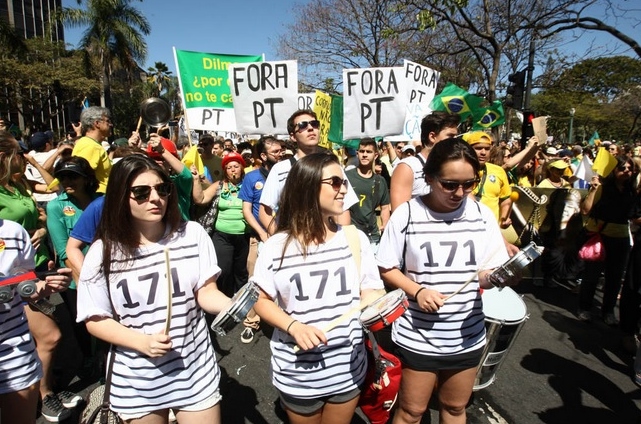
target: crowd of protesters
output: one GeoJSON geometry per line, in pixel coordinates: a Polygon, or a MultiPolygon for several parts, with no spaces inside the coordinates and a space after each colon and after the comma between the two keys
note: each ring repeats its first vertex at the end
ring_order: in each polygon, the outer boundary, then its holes
{"type": "MultiPolygon", "coordinates": [[[[75,323],[72,330],[83,357],[81,373],[104,373],[105,362],[95,338],[114,345],[112,409],[128,422],[167,422],[171,410],[178,422],[220,422],[220,375],[206,325],[229,304],[229,299],[249,282],[258,286],[259,300],[244,321],[240,341],[251,344],[263,321],[276,329],[272,341],[273,382],[291,422],[350,422],[365,378],[366,359],[361,328],[356,318],[327,333],[319,329],[385,286],[404,290],[411,302],[408,311],[393,326],[392,337],[404,367],[396,423],[420,422],[438,378],[442,423],[465,423],[465,410],[485,341],[480,288],[492,289],[488,274],[520,249],[526,229],[545,247],[542,262],[544,278],[534,283],[552,288],[563,286],[577,293],[577,320],[593,321],[595,289],[604,284],[600,313],[605,324],[622,327],[622,345],[631,355],[637,352],[641,280],[638,264],[641,219],[640,146],[609,142],[586,145],[559,145],[532,137],[526,142],[498,140],[489,132],[462,131],[458,115],[435,111],[422,119],[420,142],[361,139],[357,145],[332,150],[319,147],[320,123],[312,110],[296,110],[287,121],[288,139],[271,136],[244,142],[206,133],[193,141],[162,129],[143,137],[137,130],[113,141],[111,114],[107,108],[89,107],[65,139],[58,140],[50,130],[16,140],[0,122],[0,231],[4,246],[15,246],[11,260],[4,254],[0,268],[5,276],[18,266],[43,271],[55,268],[24,307],[16,300],[1,305],[0,320],[8,346],[28,346],[13,370],[7,368],[16,354],[9,348],[0,353],[0,407],[7,422],[32,422],[38,410],[51,423],[66,420],[82,398],[55,384],[52,365],[61,334],[46,296],[58,291],[75,323]],[[509,234],[519,192],[532,194],[532,187],[551,190],[550,199],[563,196],[561,212],[548,208],[546,220],[538,229],[525,225],[515,241],[509,234]],[[577,256],[581,231],[601,232],[607,254],[604,262],[582,262],[577,256]],[[159,281],[165,278],[163,255],[173,256],[173,325],[164,333],[162,293],[159,281]],[[586,180],[576,177],[586,157],[593,161],[602,148],[613,162],[612,172],[586,180]],[[473,261],[459,253],[428,247],[463,239],[478,247],[473,261]],[[460,296],[461,302],[444,304],[447,297],[468,277],[473,283],[460,296]],[[184,161],[190,149],[196,149],[202,167],[184,161]],[[356,263],[350,259],[355,238],[360,249],[356,263]],[[351,223],[360,231],[353,236],[345,229],[351,223]],[[432,264],[424,263],[425,248],[432,264]],[[449,343],[434,344],[433,336],[449,343]],[[455,282],[444,277],[456,273],[455,282]],[[619,319],[614,315],[620,301],[619,319]]],[[[641,386],[641,360],[635,378],[641,386]]]]}

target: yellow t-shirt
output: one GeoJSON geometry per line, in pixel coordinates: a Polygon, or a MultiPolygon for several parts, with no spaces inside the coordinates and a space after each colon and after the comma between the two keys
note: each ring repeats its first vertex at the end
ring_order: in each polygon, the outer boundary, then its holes
{"type": "Polygon", "coordinates": [[[97,192],[105,194],[110,172],[112,167],[112,163],[104,147],[94,139],[84,136],[76,141],[74,148],[72,152],[72,156],[82,157],[87,160],[92,168],[94,169],[99,185],[97,192]]]}
{"type": "Polygon", "coordinates": [[[485,171],[482,169],[479,176],[481,181],[474,192],[477,198],[480,196],[480,201],[491,209],[495,216],[498,223],[499,220],[499,205],[501,201],[509,197],[511,193],[511,187],[506,173],[502,167],[491,163],[485,163],[485,171]]]}

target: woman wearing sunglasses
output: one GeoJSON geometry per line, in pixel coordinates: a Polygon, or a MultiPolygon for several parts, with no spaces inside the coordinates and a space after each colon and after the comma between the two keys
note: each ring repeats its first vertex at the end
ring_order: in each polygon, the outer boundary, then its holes
{"type": "Polygon", "coordinates": [[[470,194],[477,185],[480,166],[476,153],[469,144],[459,139],[450,138],[436,144],[431,151],[424,168],[425,180],[431,189],[429,193],[404,203],[394,212],[382,237],[377,260],[382,277],[387,285],[404,290],[410,300],[409,309],[392,325],[392,338],[403,367],[398,407],[393,423],[418,423],[426,410],[436,382],[439,383],[440,423],[466,423],[465,408],[472,393],[476,372],[485,344],[485,325],[479,288],[490,289],[494,285],[487,279],[492,270],[507,260],[508,256],[497,221],[489,208],[473,199],[470,194]],[[472,282],[455,295],[467,280],[472,282]]]}
{"type": "Polygon", "coordinates": [[[218,389],[220,374],[209,337],[203,310],[215,315],[228,305],[229,299],[217,289],[216,279],[220,271],[211,239],[198,223],[181,221],[176,190],[165,171],[151,159],[137,154],[124,158],[114,165],[105,197],[105,213],[101,219],[95,241],[90,248],[83,263],[78,290],[78,320],[85,320],[89,333],[113,345],[112,352],[115,356],[110,399],[112,409],[130,423],[168,422],[168,410],[173,409],[180,423],[220,422],[219,393],[218,389]]]}
{"type": "Polygon", "coordinates": [[[314,153],[299,159],[292,167],[282,192],[276,233],[266,241],[257,260],[252,280],[258,284],[261,290],[255,309],[262,319],[276,328],[271,339],[273,382],[280,395],[280,401],[287,413],[290,423],[350,423],[357,405],[366,370],[366,353],[363,341],[363,333],[356,314],[351,315],[332,330],[322,331],[328,324],[359,304],[362,298],[383,287],[377,272],[368,237],[358,230],[351,240],[342,226],[336,224],[333,218],[342,212],[344,199],[347,192],[347,182],[337,158],[330,153],[314,153]],[[360,274],[349,244],[360,246],[360,274]]]}

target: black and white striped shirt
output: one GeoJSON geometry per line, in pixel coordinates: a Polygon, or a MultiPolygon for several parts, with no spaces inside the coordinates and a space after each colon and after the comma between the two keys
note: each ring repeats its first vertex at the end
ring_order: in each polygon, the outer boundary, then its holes
{"type": "Polygon", "coordinates": [[[202,310],[196,302],[195,294],[206,281],[220,273],[212,241],[200,225],[193,222],[186,222],[184,229],[153,244],[139,248],[132,261],[125,261],[121,254],[115,254],[111,262],[112,272],[108,291],[103,274],[99,272],[102,255],[102,243],[99,239],[90,248],[83,265],[78,288],[78,322],[93,317],[115,317],[123,326],[147,334],[161,333],[165,326],[168,294],[164,249],[169,246],[173,287],[170,337],[173,345],[170,353],[158,358],[150,358],[137,351],[117,346],[112,379],[111,406],[114,411],[132,414],[173,407],[193,405],[212,396],[219,384],[220,374],[202,310]],[[115,309],[113,311],[109,300],[109,291],[115,309]]]}
{"type": "MultiPolygon", "coordinates": [[[[281,257],[286,236],[280,232],[266,241],[257,260],[254,274],[251,278],[295,320],[322,329],[333,320],[360,303],[360,291],[364,289],[381,289],[383,285],[380,279],[368,238],[362,232],[358,231],[361,248],[361,277],[357,273],[355,261],[351,253],[344,231],[341,227],[334,237],[323,245],[310,247],[307,256],[303,257],[296,242],[290,243],[281,262],[281,257]]],[[[286,333],[276,329],[271,340],[273,383],[278,390],[296,398],[314,398],[346,392],[354,389],[362,383],[366,370],[366,354],[363,342],[363,331],[358,320],[358,313],[327,333],[328,344],[319,346],[311,350],[294,353],[295,340],[286,333]]]]}
{"type": "Polygon", "coordinates": [[[469,279],[474,279],[465,289],[450,299],[435,313],[427,313],[418,307],[414,299],[410,297],[409,309],[393,323],[392,334],[393,340],[400,346],[415,353],[429,356],[462,354],[481,348],[485,342],[485,327],[478,278],[475,274],[477,270],[495,268],[509,259],[500,230],[492,212],[486,206],[468,198],[457,211],[443,214],[430,211],[419,197],[403,204],[394,212],[381,239],[377,256],[377,264],[384,269],[401,268],[404,242],[406,246],[405,260],[406,274],[409,278],[427,288],[438,291],[446,295],[453,293],[469,279]]]}
{"type": "MultiPolygon", "coordinates": [[[[23,306],[23,300],[14,290],[14,298],[8,303],[0,303],[0,394],[19,391],[27,388],[39,381],[42,376],[41,364],[36,352],[34,343],[30,333],[23,306]]],[[[18,223],[6,220],[0,220],[0,273],[5,276],[15,274],[17,269],[28,270],[33,270],[35,266],[34,257],[35,253],[26,230],[18,223]]]]}

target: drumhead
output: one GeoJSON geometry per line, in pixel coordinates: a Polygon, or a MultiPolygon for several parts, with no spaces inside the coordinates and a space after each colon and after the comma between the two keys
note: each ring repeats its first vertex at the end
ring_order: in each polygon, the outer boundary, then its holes
{"type": "Polygon", "coordinates": [[[375,320],[382,316],[384,316],[398,306],[402,301],[404,293],[400,288],[386,294],[375,301],[362,312],[360,316],[360,321],[364,324],[366,324],[373,319],[375,320]]]}
{"type": "Polygon", "coordinates": [[[501,290],[497,289],[484,290],[482,295],[483,311],[486,317],[509,322],[518,322],[526,319],[527,310],[526,306],[520,295],[510,288],[506,287],[501,290]]]}

